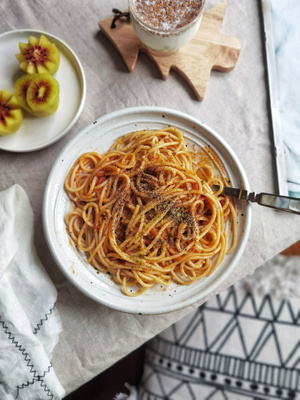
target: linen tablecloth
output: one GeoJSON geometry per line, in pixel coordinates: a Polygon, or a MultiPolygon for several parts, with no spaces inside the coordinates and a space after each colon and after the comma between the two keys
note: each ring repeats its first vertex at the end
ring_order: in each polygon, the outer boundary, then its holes
{"type": "MultiPolygon", "coordinates": [[[[137,316],[114,311],[98,304],[86,297],[70,284],[60,272],[51,256],[43,233],[42,222],[43,193],[49,172],[53,163],[63,147],[79,130],[97,118],[112,111],[134,106],[162,106],[182,111],[204,122],[222,135],[240,159],[247,174],[252,191],[272,192],[276,190],[266,78],[260,2],[254,0],[248,1],[228,0],[222,32],[238,38],[241,42],[241,53],[236,67],[230,73],[212,72],[203,102],[199,102],[186,82],[177,73],[172,72],[166,81],[162,80],[158,70],[146,55],[140,54],[135,73],[129,73],[118,52],[98,28],[98,21],[112,15],[112,8],[127,9],[127,2],[123,0],[108,2],[101,0],[84,2],[77,0],[53,1],[15,0],[2,0],[0,6],[0,33],[20,28],[37,29],[49,32],[65,41],[76,53],[82,62],[87,82],[87,96],[85,106],[79,120],[66,136],[52,146],[32,153],[14,154],[0,150],[0,191],[16,183],[20,184],[28,194],[34,213],[35,244],[40,258],[58,291],[57,308],[61,317],[63,330],[54,351],[52,361],[54,369],[67,394],[95,376],[134,349],[192,311],[193,307],[164,315],[154,316],[137,316]]],[[[248,245],[233,276],[222,286],[223,290],[253,271],[267,260],[299,239],[299,217],[253,205],[253,220],[248,245]]],[[[210,0],[205,3],[205,10],[215,5],[220,1],[210,0]]]]}

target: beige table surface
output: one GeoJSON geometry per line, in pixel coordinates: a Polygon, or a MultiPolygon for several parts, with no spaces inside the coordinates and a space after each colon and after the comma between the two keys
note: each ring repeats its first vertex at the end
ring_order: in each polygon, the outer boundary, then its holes
{"type": "MultiPolygon", "coordinates": [[[[140,54],[135,73],[129,73],[118,52],[98,28],[98,21],[111,16],[112,8],[126,9],[128,3],[124,0],[105,1],[101,0],[54,0],[48,1],[20,0],[2,0],[0,6],[0,33],[22,28],[44,30],[64,40],[77,54],[84,68],[87,84],[87,98],[82,114],[74,127],[58,142],[44,149],[28,153],[13,153],[0,150],[0,191],[16,183],[20,184],[28,193],[35,217],[35,243],[39,256],[58,290],[57,306],[62,320],[63,330],[54,351],[52,362],[57,375],[67,394],[104,370],[131,351],[191,311],[195,306],[180,311],[158,316],[137,316],[115,311],[100,305],[86,297],[71,285],[60,272],[51,256],[43,233],[42,220],[43,193],[51,166],[64,146],[82,128],[104,114],[128,107],[139,106],[161,106],[182,111],[204,122],[223,136],[240,159],[248,177],[251,189],[257,192],[263,191],[270,192],[276,191],[269,110],[260,6],[260,1],[252,0],[247,1],[229,0],[222,30],[224,34],[235,36],[241,40],[241,54],[235,69],[229,73],[212,72],[204,102],[197,101],[192,91],[180,76],[173,71],[166,81],[162,80],[155,66],[145,55],[140,54]]],[[[252,210],[253,220],[248,244],[234,275],[223,285],[222,290],[251,272],[267,260],[299,239],[299,217],[291,214],[277,212],[254,204],[252,210]]],[[[205,10],[219,3],[207,0],[205,10]]]]}

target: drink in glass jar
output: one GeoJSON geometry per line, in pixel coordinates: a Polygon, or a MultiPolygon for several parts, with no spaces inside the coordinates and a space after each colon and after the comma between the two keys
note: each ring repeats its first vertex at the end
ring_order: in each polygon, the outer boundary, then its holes
{"type": "Polygon", "coordinates": [[[165,53],[169,54],[176,51],[191,40],[198,30],[201,22],[204,4],[205,0],[129,0],[129,7],[131,22],[134,29],[139,39],[151,50],[156,53],[163,55],[165,53]]]}

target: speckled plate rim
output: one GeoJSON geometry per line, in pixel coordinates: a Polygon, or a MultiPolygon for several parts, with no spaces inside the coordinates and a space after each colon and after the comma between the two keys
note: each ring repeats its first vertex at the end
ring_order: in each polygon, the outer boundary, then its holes
{"type": "MultiPolygon", "coordinates": [[[[65,89],[65,98],[68,100],[59,105],[59,109],[52,116],[44,118],[36,118],[32,117],[32,124],[23,129],[22,126],[17,132],[7,136],[0,136],[0,150],[21,153],[39,150],[55,143],[68,133],[77,121],[83,109],[86,98],[86,80],[83,67],[77,55],[66,42],[51,33],[40,30],[32,29],[20,29],[10,31],[0,34],[0,45],[11,39],[11,37],[15,37],[16,41],[15,52],[17,55],[19,49],[18,44],[19,41],[24,41],[31,35],[45,35],[50,41],[55,43],[61,53],[61,64],[57,72],[54,77],[59,74],[62,69],[62,63],[65,63],[66,71],[62,73],[59,81],[61,88],[65,77],[69,83],[66,86],[74,85],[78,87],[78,96],[74,97],[72,94],[68,95],[68,89],[65,89]],[[68,107],[73,107],[67,122],[63,112],[68,107]],[[51,132],[46,136],[41,136],[41,130],[51,132]],[[73,72],[72,78],[66,75],[69,71],[73,72]],[[58,111],[63,108],[61,112],[58,111]],[[55,126],[54,130],[51,129],[55,126]]],[[[16,75],[19,70],[19,77],[23,72],[19,69],[17,60],[13,57],[11,57],[6,67],[12,69],[16,75]]],[[[11,77],[11,83],[10,87],[5,87],[8,91],[13,91],[13,85],[14,81],[11,77]]]]}
{"type": "Polygon", "coordinates": [[[51,254],[60,269],[69,281],[83,293],[101,304],[120,311],[136,314],[160,314],[178,310],[204,300],[218,289],[234,271],[248,241],[251,223],[251,205],[247,202],[242,202],[237,205],[239,224],[238,246],[220,265],[210,276],[187,286],[177,285],[162,289],[159,285],[137,297],[128,297],[123,294],[119,285],[113,284],[106,274],[97,273],[73,247],[63,221],[65,215],[70,206],[70,202],[63,188],[63,183],[67,172],[79,155],[87,151],[95,150],[101,153],[106,152],[116,138],[131,131],[143,129],[156,129],[160,127],[171,125],[175,126],[182,130],[185,135],[194,137],[210,145],[220,158],[225,166],[233,185],[237,185],[249,190],[249,185],[244,169],[234,152],[221,136],[202,122],[179,111],[158,107],[134,107],[113,112],[99,118],[83,129],[68,143],[57,158],[49,175],[44,194],[43,209],[43,224],[45,235],[51,254]]]}

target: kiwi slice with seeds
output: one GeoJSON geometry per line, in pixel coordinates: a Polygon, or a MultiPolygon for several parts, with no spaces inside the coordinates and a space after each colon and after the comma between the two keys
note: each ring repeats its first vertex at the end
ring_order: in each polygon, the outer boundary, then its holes
{"type": "Polygon", "coordinates": [[[0,135],[8,135],[13,133],[17,131],[20,127],[22,123],[23,119],[23,111],[17,100],[15,96],[7,90],[3,89],[0,93],[0,135]]]}
{"type": "Polygon", "coordinates": [[[15,55],[19,63],[19,67],[24,71],[30,74],[41,73],[48,73],[52,75],[56,72],[59,66],[60,62],[60,54],[55,44],[50,42],[45,35],[41,35],[39,39],[33,36],[29,36],[28,43],[19,42],[20,53],[15,55]]]}
{"type": "Polygon", "coordinates": [[[35,74],[27,74],[22,76],[15,82],[14,89],[14,94],[22,108],[28,112],[32,113],[32,109],[29,106],[26,100],[26,96],[27,90],[35,74]]]}
{"type": "Polygon", "coordinates": [[[32,112],[37,113],[42,113],[44,116],[51,115],[57,108],[59,100],[59,85],[56,79],[49,74],[37,74],[33,76],[29,85],[26,92],[26,101],[32,112]]]}

